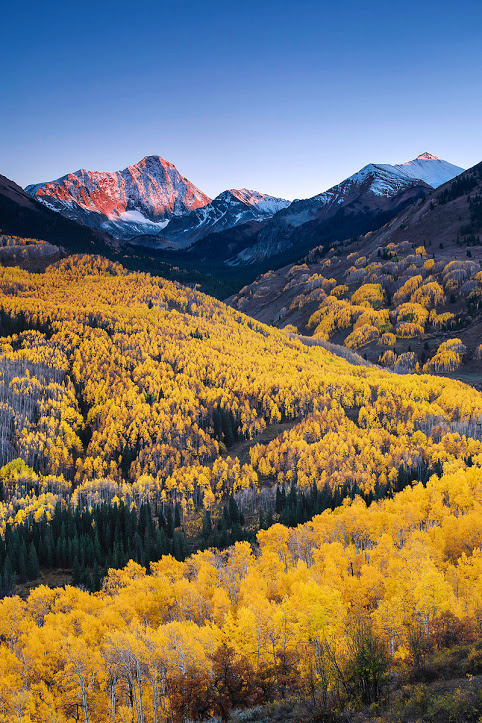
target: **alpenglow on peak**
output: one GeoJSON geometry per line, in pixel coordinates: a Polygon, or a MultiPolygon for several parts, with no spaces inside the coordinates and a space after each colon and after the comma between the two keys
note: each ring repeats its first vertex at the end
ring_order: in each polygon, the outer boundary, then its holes
{"type": "Polygon", "coordinates": [[[424,152],[418,156],[416,160],[441,160],[440,158],[428,152],[424,152]]]}

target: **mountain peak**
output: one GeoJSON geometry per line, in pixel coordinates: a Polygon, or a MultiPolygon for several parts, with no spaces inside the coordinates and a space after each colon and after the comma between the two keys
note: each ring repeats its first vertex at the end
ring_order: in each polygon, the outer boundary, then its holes
{"type": "Polygon", "coordinates": [[[463,172],[464,169],[439,158],[432,154],[425,152],[413,160],[393,166],[385,166],[386,168],[401,174],[406,177],[423,181],[434,188],[438,187],[463,172]]]}
{"type": "Polygon", "coordinates": [[[417,157],[416,160],[441,160],[440,158],[428,152],[424,152],[417,157]]]}
{"type": "Polygon", "coordinates": [[[146,168],[157,169],[161,168],[168,169],[175,169],[175,165],[168,161],[159,155],[146,155],[138,162],[127,168],[135,168],[142,169],[146,168]]]}
{"type": "Polygon", "coordinates": [[[212,200],[187,179],[181,175],[175,166],[158,155],[148,155],[138,162],[120,171],[110,172],[81,170],[50,182],[27,186],[26,191],[51,208],[86,225],[105,230],[119,238],[127,238],[140,233],[158,232],[174,216],[182,215],[207,204],[212,200]]]}

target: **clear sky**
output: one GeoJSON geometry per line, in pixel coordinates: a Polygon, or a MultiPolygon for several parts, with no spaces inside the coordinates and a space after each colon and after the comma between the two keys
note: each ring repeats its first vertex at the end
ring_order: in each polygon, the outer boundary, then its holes
{"type": "Polygon", "coordinates": [[[3,4],[0,21],[0,172],[21,184],[51,180],[76,169],[119,170],[147,155],[158,154],[175,164],[182,173],[212,197],[226,188],[247,187],[291,199],[316,195],[370,162],[401,163],[427,151],[466,168],[482,160],[482,5],[479,1],[390,0],[261,2],[159,0],[155,1],[28,2],[3,4]]]}

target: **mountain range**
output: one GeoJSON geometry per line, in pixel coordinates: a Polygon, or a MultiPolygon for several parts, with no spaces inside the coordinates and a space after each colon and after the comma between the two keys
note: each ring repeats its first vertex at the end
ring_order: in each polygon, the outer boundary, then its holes
{"type": "Polygon", "coordinates": [[[230,189],[221,193],[211,202],[205,206],[197,209],[184,216],[173,218],[162,232],[162,236],[178,248],[183,248],[192,245],[211,233],[218,233],[250,221],[255,221],[270,218],[277,212],[290,205],[290,201],[247,189],[230,189]]]}
{"type": "MultiPolygon", "coordinates": [[[[456,329],[465,344],[464,373],[479,365],[480,304],[474,291],[480,282],[480,234],[482,230],[481,165],[465,171],[426,152],[410,162],[395,165],[370,164],[332,188],[309,199],[291,202],[247,189],[229,189],[211,200],[159,157],[147,157],[128,172],[129,184],[118,173],[100,183],[101,174],[87,174],[95,179],[82,189],[80,172],[43,186],[28,187],[28,193],[6,178],[0,177],[0,232],[7,233],[5,259],[28,260],[33,271],[49,264],[48,257],[73,252],[100,253],[131,267],[196,285],[221,299],[233,293],[229,300],[234,307],[261,321],[295,329],[304,336],[313,334],[313,314],[331,314],[333,302],[343,310],[360,287],[378,283],[384,294],[383,326],[396,328],[400,304],[390,300],[412,276],[422,288],[413,292],[413,300],[436,288],[441,300],[430,311],[430,320],[419,324],[416,337],[397,335],[394,359],[417,353],[420,367],[428,363],[420,344],[431,334],[437,340],[456,329]],[[56,245],[38,247],[20,237],[39,238],[56,245]],[[455,260],[458,265],[453,274],[463,282],[451,281],[450,263],[455,260]],[[171,172],[170,181],[160,179],[166,168],[171,172]],[[336,303],[331,299],[330,288],[336,283],[336,303]],[[62,197],[63,211],[55,210],[58,198],[62,197]],[[154,226],[161,233],[147,233],[154,226]],[[162,198],[155,189],[162,185],[162,198]],[[144,233],[131,236],[140,227],[144,233]],[[76,191],[69,197],[68,187],[76,191]]],[[[336,326],[324,340],[353,348],[353,335],[358,327],[336,326]]],[[[362,345],[366,358],[377,363],[380,355],[376,336],[362,345]]]]}
{"type": "Polygon", "coordinates": [[[298,255],[325,240],[329,242],[365,233],[381,226],[405,207],[439,185],[461,173],[463,169],[440,159],[428,153],[424,153],[412,161],[394,166],[387,164],[369,164],[353,175],[326,191],[306,200],[296,200],[287,208],[276,214],[268,224],[253,230],[251,243],[226,260],[229,265],[241,265],[258,262],[266,258],[288,252],[293,249],[298,255]]]}
{"type": "Polygon", "coordinates": [[[299,254],[320,243],[365,233],[383,225],[408,205],[439,185],[459,174],[463,169],[424,152],[412,161],[398,165],[370,164],[332,188],[306,200],[289,201],[248,189],[228,189],[212,200],[181,174],[174,165],[158,156],[147,156],[135,165],[114,173],[80,170],[53,181],[27,186],[26,191],[46,206],[73,220],[108,233],[118,240],[162,252],[166,250],[183,251],[189,257],[224,263],[227,267],[248,266],[288,254],[299,254]]]}

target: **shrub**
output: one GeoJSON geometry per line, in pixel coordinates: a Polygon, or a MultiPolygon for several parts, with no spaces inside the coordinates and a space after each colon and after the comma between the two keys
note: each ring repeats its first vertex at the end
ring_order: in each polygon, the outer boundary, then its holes
{"type": "Polygon", "coordinates": [[[468,655],[466,664],[465,669],[466,674],[474,675],[478,675],[482,674],[482,649],[479,645],[471,648],[468,655]]]}
{"type": "Polygon", "coordinates": [[[434,618],[431,624],[431,634],[434,645],[439,649],[446,649],[462,643],[466,643],[473,638],[473,631],[466,621],[458,619],[451,611],[444,611],[434,618]]]}

